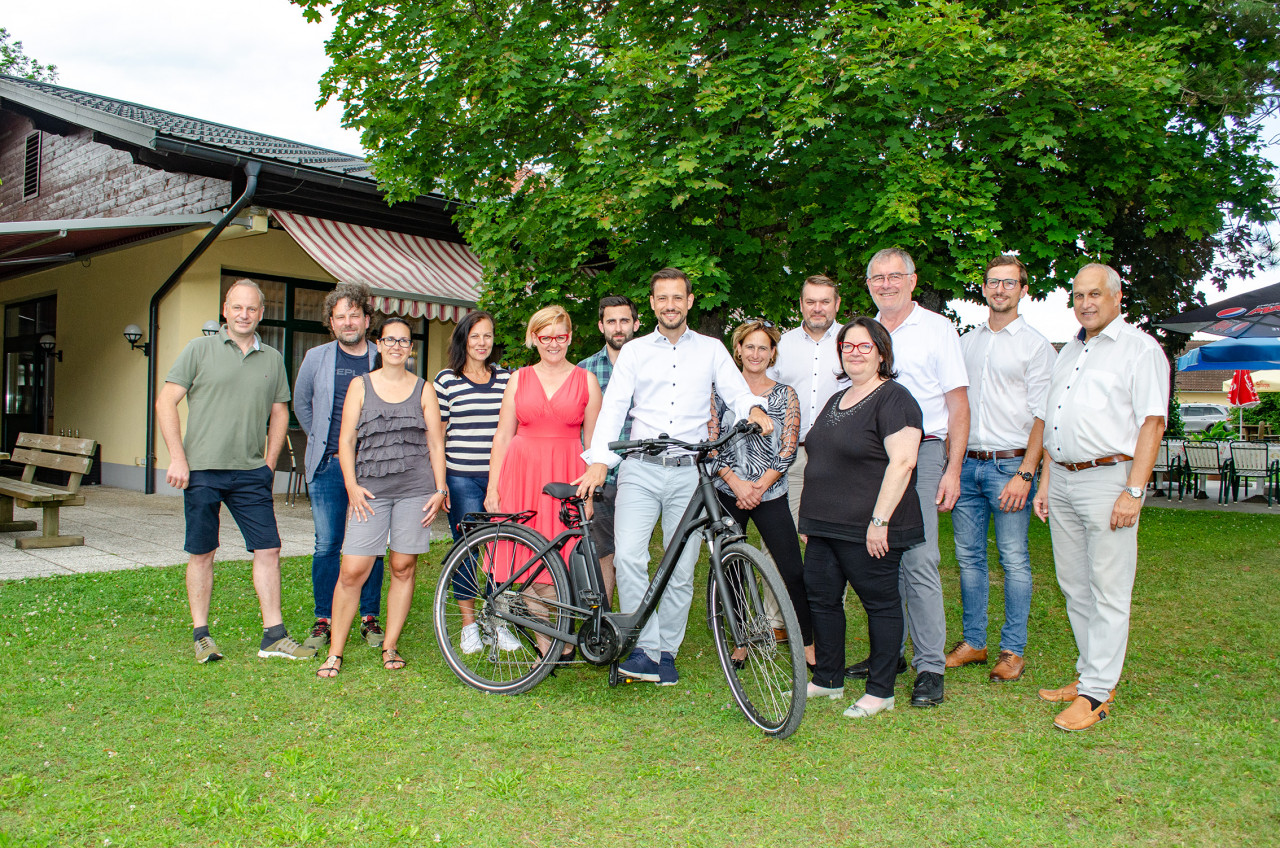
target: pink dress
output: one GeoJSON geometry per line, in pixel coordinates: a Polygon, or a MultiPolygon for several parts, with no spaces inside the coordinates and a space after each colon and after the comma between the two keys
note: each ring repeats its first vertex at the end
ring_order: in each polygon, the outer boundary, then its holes
{"type": "MultiPolygon", "coordinates": [[[[552,397],[548,399],[533,366],[519,369],[514,401],[517,427],[504,458],[498,484],[502,512],[519,512],[533,508],[538,514],[527,524],[550,540],[566,528],[559,518],[560,501],[542,493],[542,488],[549,482],[569,482],[584,474],[582,427],[589,399],[588,372],[576,366],[552,397]]],[[[511,556],[496,556],[493,578],[500,581],[510,577],[513,560],[511,556]]],[[[533,552],[523,549],[514,564],[520,565],[533,552]]],[[[549,583],[551,578],[543,573],[535,582],[549,583]]],[[[577,539],[562,551],[566,559],[577,539]]]]}

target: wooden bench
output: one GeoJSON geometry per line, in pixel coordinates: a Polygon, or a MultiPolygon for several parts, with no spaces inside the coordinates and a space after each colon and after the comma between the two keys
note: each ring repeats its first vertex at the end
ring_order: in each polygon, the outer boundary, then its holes
{"type": "Polygon", "coordinates": [[[10,460],[24,466],[20,481],[0,477],[0,532],[35,530],[37,526],[35,521],[15,521],[13,511],[15,504],[22,508],[41,508],[43,512],[43,530],[41,536],[19,538],[14,542],[19,549],[42,548],[84,545],[84,536],[65,536],[59,534],[59,511],[63,506],[84,505],[85,499],[78,492],[82,478],[89,470],[96,447],[95,440],[21,433],[10,460]],[[69,476],[64,488],[33,482],[37,467],[67,472],[69,476]]]}

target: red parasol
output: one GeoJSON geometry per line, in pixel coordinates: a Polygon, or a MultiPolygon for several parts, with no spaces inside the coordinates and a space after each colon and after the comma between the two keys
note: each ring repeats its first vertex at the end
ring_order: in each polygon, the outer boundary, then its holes
{"type": "Polygon", "coordinates": [[[1259,397],[1256,392],[1250,372],[1243,370],[1238,370],[1234,372],[1228,394],[1228,400],[1231,405],[1241,407],[1251,407],[1259,404],[1259,397]]]}

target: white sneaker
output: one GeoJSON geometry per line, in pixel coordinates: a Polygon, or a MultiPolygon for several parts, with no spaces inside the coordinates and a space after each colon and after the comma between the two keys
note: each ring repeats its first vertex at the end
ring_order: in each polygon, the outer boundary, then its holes
{"type": "Polygon", "coordinates": [[[495,628],[497,644],[500,650],[506,652],[512,652],[520,649],[522,646],[518,638],[514,635],[506,624],[500,624],[495,628]]]}
{"type": "Polygon", "coordinates": [[[481,651],[483,647],[478,625],[474,622],[462,628],[460,641],[462,653],[470,655],[481,651]]]}

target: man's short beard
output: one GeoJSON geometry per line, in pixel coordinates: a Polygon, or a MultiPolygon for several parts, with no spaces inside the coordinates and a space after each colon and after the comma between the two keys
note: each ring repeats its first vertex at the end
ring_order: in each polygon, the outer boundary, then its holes
{"type": "Polygon", "coordinates": [[[620,351],[622,346],[629,342],[634,336],[633,332],[630,334],[626,334],[622,340],[616,343],[613,336],[606,337],[606,344],[615,351],[620,351]]]}
{"type": "Polygon", "coordinates": [[[832,326],[835,322],[834,317],[827,318],[824,326],[815,326],[810,318],[803,321],[807,328],[819,332],[824,332],[832,326]]]}

